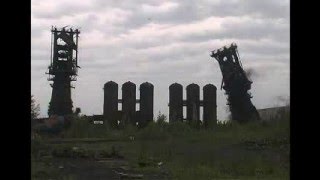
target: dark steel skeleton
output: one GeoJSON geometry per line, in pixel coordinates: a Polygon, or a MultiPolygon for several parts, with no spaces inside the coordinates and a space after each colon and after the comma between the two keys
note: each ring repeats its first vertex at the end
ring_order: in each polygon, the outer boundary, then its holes
{"type": "Polygon", "coordinates": [[[71,88],[75,88],[71,86],[71,81],[76,81],[77,71],[79,67],[78,64],[78,40],[80,32],[78,29],[73,30],[72,28],[68,29],[64,27],[60,29],[55,28],[57,27],[52,27],[51,31],[53,36],[52,35],[51,50],[51,57],[50,66],[48,67],[49,73],[48,71],[49,76],[48,80],[54,82],[51,84],[52,90],[52,95],[51,100],[49,104],[48,115],[61,115],[61,116],[65,115],[72,114],[72,108],[73,108],[71,96],[71,88]]]}
{"type": "Polygon", "coordinates": [[[218,61],[223,78],[222,77],[221,89],[223,88],[225,90],[229,107],[230,107],[231,115],[232,120],[235,120],[239,122],[246,122],[254,120],[260,120],[260,117],[254,105],[252,104],[251,99],[252,97],[250,93],[248,92],[251,88],[252,81],[249,80],[244,71],[241,64],[238,53],[236,44],[232,43],[229,47],[224,46],[224,47],[217,50],[212,51],[211,57],[213,57],[218,61]]]}

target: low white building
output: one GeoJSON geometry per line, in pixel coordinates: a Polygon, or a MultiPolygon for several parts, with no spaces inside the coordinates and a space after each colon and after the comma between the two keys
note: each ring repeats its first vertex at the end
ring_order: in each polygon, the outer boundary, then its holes
{"type": "Polygon", "coordinates": [[[274,107],[270,108],[260,109],[257,110],[261,118],[261,120],[266,121],[274,120],[277,119],[281,119],[282,116],[286,114],[289,114],[290,112],[290,106],[284,106],[280,107],[274,107]]]}

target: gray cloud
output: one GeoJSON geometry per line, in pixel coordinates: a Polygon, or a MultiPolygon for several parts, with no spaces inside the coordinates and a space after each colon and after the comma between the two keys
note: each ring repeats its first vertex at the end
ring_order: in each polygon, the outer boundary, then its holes
{"type": "MultiPolygon", "coordinates": [[[[91,0],[79,2],[60,0],[56,1],[52,0],[43,1],[33,0],[32,5],[31,38],[32,92],[40,103],[42,116],[46,116],[47,108],[51,94],[51,89],[45,73],[49,64],[50,52],[50,25],[63,26],[68,25],[81,28],[79,54],[79,65],[80,65],[78,81],[74,83],[76,89],[72,90],[74,106],[81,107],[84,114],[102,114],[103,96],[102,85],[111,79],[120,85],[127,81],[132,81],[138,85],[147,80],[155,85],[155,115],[160,110],[168,115],[168,88],[170,84],[176,82],[180,83],[185,87],[191,83],[197,83],[201,87],[208,83],[214,84],[219,88],[221,81],[221,73],[217,61],[210,57],[210,51],[233,42],[238,43],[240,58],[245,69],[251,69],[259,75],[252,77],[254,83],[251,91],[254,97],[253,101],[259,109],[273,105],[276,100],[274,96],[289,96],[289,65],[290,61],[289,52],[289,2],[272,0],[257,1],[253,0],[242,1],[236,0],[229,1],[213,0],[162,1],[154,0],[117,1],[91,0]]],[[[218,89],[218,116],[221,120],[228,116],[224,110],[226,106],[226,98],[223,91],[218,89]]]]}

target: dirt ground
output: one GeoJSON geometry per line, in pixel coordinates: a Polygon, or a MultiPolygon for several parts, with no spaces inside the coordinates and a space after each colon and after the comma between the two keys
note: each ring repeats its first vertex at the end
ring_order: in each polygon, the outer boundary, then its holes
{"type": "Polygon", "coordinates": [[[108,179],[108,180],[131,179],[155,179],[153,180],[162,179],[166,179],[166,175],[160,172],[156,174],[152,173],[152,174],[148,173],[148,174],[135,171],[131,170],[128,166],[128,162],[126,160],[118,159],[102,159],[98,160],[88,159],[59,158],[55,158],[53,162],[53,166],[58,168],[62,176],[67,177],[71,177],[78,180],[104,180],[108,179]]]}

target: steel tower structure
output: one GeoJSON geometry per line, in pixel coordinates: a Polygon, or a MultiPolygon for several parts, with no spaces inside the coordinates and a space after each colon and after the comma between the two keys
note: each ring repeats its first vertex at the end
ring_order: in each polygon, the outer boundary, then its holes
{"type": "Polygon", "coordinates": [[[72,28],[66,29],[66,27],[60,28],[52,27],[51,32],[51,53],[50,64],[48,68],[48,75],[49,73],[48,81],[53,81],[51,85],[52,89],[52,93],[51,100],[49,104],[48,113],[49,116],[54,115],[64,116],[65,115],[72,114],[73,103],[71,97],[71,88],[75,88],[71,84],[72,81],[76,81],[77,74],[79,66],[78,65],[78,40],[80,32],[78,29],[73,30],[72,28]]]}
{"type": "Polygon", "coordinates": [[[237,49],[237,45],[233,43],[228,47],[224,46],[224,47],[217,50],[212,51],[211,57],[213,57],[218,61],[220,68],[223,77],[221,85],[221,89],[223,88],[228,96],[227,101],[230,108],[232,120],[235,120],[239,122],[245,122],[253,120],[259,120],[260,117],[254,105],[252,104],[251,99],[252,97],[250,93],[248,92],[251,88],[252,81],[248,79],[242,67],[242,66],[237,49]]]}

